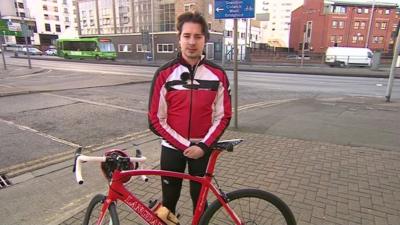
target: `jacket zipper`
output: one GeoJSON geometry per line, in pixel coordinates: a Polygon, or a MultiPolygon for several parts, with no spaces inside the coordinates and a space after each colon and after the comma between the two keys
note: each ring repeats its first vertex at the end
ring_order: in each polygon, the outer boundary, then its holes
{"type": "MultiPolygon", "coordinates": [[[[192,108],[192,100],[193,90],[191,87],[190,92],[190,102],[189,115],[189,119],[188,134],[188,138],[190,141],[191,128],[191,124],[192,108]]],[[[194,75],[194,71],[191,67],[190,70],[190,76],[191,84],[190,84],[192,87],[193,83],[194,75]]]]}
{"type": "MultiPolygon", "coordinates": [[[[190,92],[190,101],[189,118],[188,134],[188,138],[190,141],[191,129],[191,124],[192,108],[192,104],[193,88],[191,87],[190,92]]],[[[194,78],[199,65],[202,60],[201,58],[200,61],[193,67],[194,68],[190,67],[190,75],[191,85],[192,87],[194,79],[194,78]]]]}

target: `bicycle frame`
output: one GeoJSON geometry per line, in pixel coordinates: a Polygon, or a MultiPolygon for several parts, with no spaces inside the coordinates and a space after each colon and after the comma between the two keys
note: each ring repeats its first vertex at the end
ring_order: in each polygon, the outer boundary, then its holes
{"type": "Polygon", "coordinates": [[[101,223],[108,208],[111,203],[117,200],[121,200],[150,225],[165,225],[165,223],[155,215],[153,211],[146,205],[139,200],[135,195],[127,190],[121,180],[126,177],[139,176],[143,175],[148,176],[163,176],[179,178],[194,181],[200,183],[202,187],[192,221],[192,225],[197,225],[199,222],[203,212],[209,190],[215,195],[217,199],[222,205],[235,223],[237,225],[243,224],[239,218],[229,206],[220,191],[211,183],[217,158],[221,151],[219,150],[214,150],[211,154],[205,175],[204,177],[192,176],[190,174],[161,170],[134,170],[120,171],[118,170],[114,171],[108,194],[102,208],[97,224],[101,223]]]}

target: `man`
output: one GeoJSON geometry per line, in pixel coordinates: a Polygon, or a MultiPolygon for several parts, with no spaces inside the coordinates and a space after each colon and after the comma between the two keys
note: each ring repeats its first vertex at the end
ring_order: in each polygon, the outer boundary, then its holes
{"type": "MultiPolygon", "coordinates": [[[[189,174],[196,176],[204,176],[209,158],[212,145],[217,141],[229,124],[231,116],[231,106],[229,82],[223,69],[205,59],[203,52],[206,43],[209,37],[207,22],[199,13],[186,12],[178,17],[177,26],[180,51],[177,58],[158,69],[154,76],[150,93],[148,118],[150,129],[157,135],[162,137],[162,145],[160,166],[162,170],[184,172],[187,163],[189,174]]],[[[174,213],[181,192],[182,180],[174,178],[162,177],[162,191],[163,205],[174,213]]],[[[190,193],[195,209],[201,185],[195,182],[190,182],[190,193]]]]}

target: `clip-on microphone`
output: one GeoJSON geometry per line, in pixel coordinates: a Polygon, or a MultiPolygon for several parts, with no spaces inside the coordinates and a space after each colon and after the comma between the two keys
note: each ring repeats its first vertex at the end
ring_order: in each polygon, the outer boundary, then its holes
{"type": "Polygon", "coordinates": [[[186,82],[190,77],[190,73],[188,72],[183,72],[180,77],[182,81],[186,82]]]}

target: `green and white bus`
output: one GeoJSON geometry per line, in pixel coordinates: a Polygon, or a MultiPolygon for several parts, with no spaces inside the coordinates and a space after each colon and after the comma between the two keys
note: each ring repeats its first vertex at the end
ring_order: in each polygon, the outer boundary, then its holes
{"type": "Polygon", "coordinates": [[[57,39],[57,53],[59,57],[63,57],[66,59],[73,59],[71,58],[80,59],[88,59],[86,58],[95,59],[108,59],[115,60],[117,56],[114,46],[110,39],[106,38],[95,37],[93,38],[88,38],[66,39],[57,39]]]}

